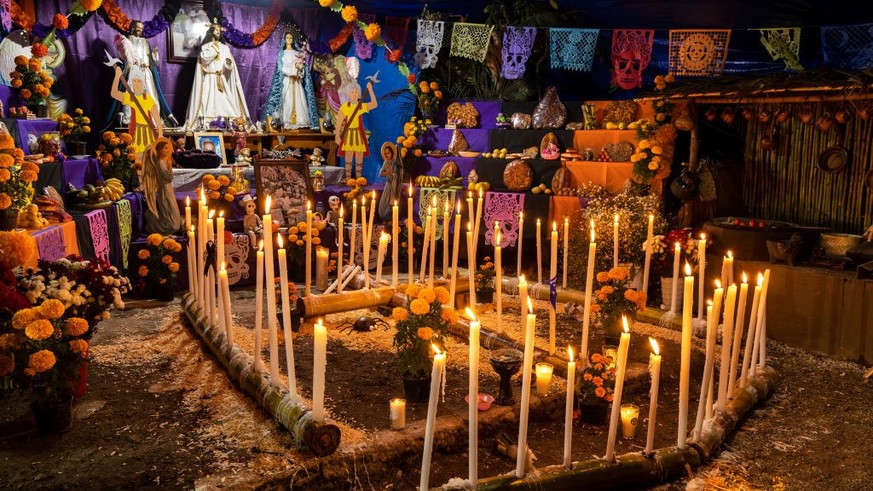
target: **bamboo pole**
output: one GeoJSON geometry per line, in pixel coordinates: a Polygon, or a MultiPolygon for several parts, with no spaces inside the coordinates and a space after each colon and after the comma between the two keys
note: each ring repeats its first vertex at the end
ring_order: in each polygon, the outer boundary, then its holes
{"type": "Polygon", "coordinates": [[[342,294],[334,295],[312,295],[298,298],[297,309],[304,318],[313,318],[335,313],[380,306],[388,304],[395,293],[394,287],[386,286],[368,290],[346,291],[342,294]]]}
{"type": "Polygon", "coordinates": [[[267,370],[253,368],[253,358],[236,345],[229,348],[224,331],[206,320],[201,309],[197,307],[194,295],[187,293],[182,296],[183,311],[197,333],[227,371],[231,379],[235,382],[282,426],[293,435],[296,445],[300,448],[308,448],[316,455],[322,457],[330,455],[338,448],[341,437],[341,430],[335,425],[315,422],[312,418],[310,408],[306,407],[300,399],[294,396],[280,384],[274,384],[267,370]]]}

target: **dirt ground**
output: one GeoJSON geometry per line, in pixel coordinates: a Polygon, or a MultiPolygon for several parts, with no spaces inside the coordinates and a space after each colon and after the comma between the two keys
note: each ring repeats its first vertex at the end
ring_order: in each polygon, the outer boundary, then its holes
{"type": "MultiPolygon", "coordinates": [[[[177,302],[166,306],[129,309],[102,323],[95,337],[87,395],[75,404],[73,429],[61,436],[38,435],[25,399],[14,395],[0,398],[0,489],[208,488],[262,483],[272,476],[289,476],[317,459],[294,449],[292,439],[233,384],[182,317],[177,302]]],[[[660,490],[693,489],[800,489],[867,490],[873,478],[869,464],[873,449],[869,429],[873,423],[873,382],[861,378],[865,367],[824,358],[771,342],[768,353],[781,378],[776,394],[750,416],[728,442],[723,454],[689,479],[655,488],[660,490]]],[[[403,394],[394,366],[389,331],[345,334],[330,329],[326,403],[330,417],[344,430],[339,452],[363,451],[369,441],[389,428],[387,400],[403,394]]],[[[648,354],[646,335],[661,339],[665,363],[662,372],[656,448],[675,443],[678,348],[678,332],[638,322],[633,329],[631,361],[646,362],[648,354]]],[[[349,468],[345,477],[326,483],[295,486],[299,489],[413,489],[418,485],[420,462],[419,454],[390,464],[388,474],[361,467],[349,468]]],[[[446,398],[439,406],[439,416],[465,416],[467,344],[450,340],[446,398]]],[[[537,466],[561,462],[563,421],[541,418],[532,420],[528,446],[538,456],[537,466]]],[[[467,474],[467,450],[442,450],[437,444],[430,481],[433,486],[467,474]]],[[[574,461],[604,455],[606,426],[574,426],[574,461]]],[[[300,395],[308,398],[311,385],[311,327],[305,325],[293,340],[300,395]]],[[[236,340],[251,351],[253,291],[233,291],[236,340]]],[[[515,462],[494,451],[494,435],[485,435],[480,442],[480,477],[512,471],[515,462]]],[[[618,441],[617,453],[640,451],[645,441],[648,389],[631,392],[626,398],[642,407],[636,439],[618,441]]],[[[578,344],[579,322],[559,314],[557,345],[578,344]]],[[[507,337],[520,339],[517,302],[507,301],[502,325],[507,337]]],[[[480,388],[495,395],[498,380],[482,351],[480,388]]],[[[548,334],[547,303],[538,302],[538,345],[545,347],[548,334]]],[[[426,405],[410,405],[406,418],[410,424],[425,417],[426,405]]],[[[326,322],[334,325],[357,317],[358,312],[327,317],[326,322]]],[[[702,340],[695,341],[694,367],[703,364],[702,340]]],[[[692,379],[692,408],[696,408],[699,375],[692,379]]],[[[497,325],[493,314],[484,314],[483,326],[497,325]]],[[[555,377],[552,387],[555,391],[565,380],[555,377]]],[[[592,349],[601,344],[592,332],[592,349]]],[[[517,428],[506,430],[515,441],[517,428]]]]}

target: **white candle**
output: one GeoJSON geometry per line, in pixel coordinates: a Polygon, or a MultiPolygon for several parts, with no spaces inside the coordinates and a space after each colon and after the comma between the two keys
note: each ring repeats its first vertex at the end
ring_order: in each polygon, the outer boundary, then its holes
{"type": "Polygon", "coordinates": [[[564,220],[564,227],[563,232],[564,236],[563,243],[563,275],[562,288],[567,288],[568,266],[568,250],[569,228],[569,219],[565,215],[564,220]]]}
{"type": "Polygon", "coordinates": [[[576,375],[576,365],[574,355],[572,348],[568,346],[568,357],[565,404],[565,416],[563,466],[569,469],[572,465],[571,448],[572,450],[572,428],[574,408],[575,381],[576,375]]]}
{"type": "Polygon", "coordinates": [[[311,207],[311,202],[307,199],[306,210],[306,226],[307,224],[305,251],[305,296],[309,296],[311,292],[312,268],[312,225],[313,227],[312,221],[313,213],[311,207]]]}
{"type": "Polygon", "coordinates": [[[436,230],[438,226],[438,213],[437,196],[433,195],[432,200],[432,204],[430,211],[432,214],[431,220],[430,243],[429,266],[428,286],[432,288],[435,274],[436,239],[436,230]]]}
{"type": "Polygon", "coordinates": [[[703,422],[706,416],[707,396],[710,385],[713,380],[713,360],[715,353],[717,321],[713,318],[718,316],[713,314],[714,310],[711,300],[706,309],[707,315],[706,355],[697,412],[694,433],[694,439],[700,439],[702,432],[702,428],[703,422]]]}
{"type": "Polygon", "coordinates": [[[671,303],[670,312],[675,313],[678,299],[678,294],[679,272],[680,266],[681,246],[679,242],[676,242],[674,249],[673,277],[672,288],[671,303]]]}
{"type": "Polygon", "coordinates": [[[264,240],[265,280],[266,284],[267,318],[268,329],[270,348],[270,367],[271,381],[274,386],[279,385],[279,364],[277,327],[276,310],[276,298],[274,284],[275,273],[274,270],[274,261],[272,239],[272,218],[270,214],[271,196],[267,195],[264,213],[262,220],[264,229],[263,236],[264,240]]]}
{"type": "Polygon", "coordinates": [[[759,273],[757,279],[757,284],[754,289],[752,305],[746,343],[744,352],[742,369],[741,374],[741,384],[745,384],[751,367],[753,349],[756,333],[757,320],[758,318],[757,313],[759,309],[761,292],[764,279],[763,275],[759,273]]]}
{"type": "MultiPolygon", "coordinates": [[[[209,268],[207,277],[205,278],[206,290],[207,317],[210,323],[216,322],[217,315],[216,306],[216,286],[215,267],[209,268]]],[[[207,237],[207,242],[215,243],[214,230],[214,221],[212,217],[214,214],[214,210],[211,210],[206,220],[207,237]]]]}
{"type": "Polygon", "coordinates": [[[621,402],[627,362],[630,337],[629,329],[626,317],[623,314],[622,318],[624,331],[621,335],[618,351],[618,356],[616,368],[616,377],[613,396],[612,407],[605,460],[612,463],[615,459],[615,443],[618,424],[620,417],[621,402]]]}
{"type": "Polygon", "coordinates": [[[642,291],[647,293],[649,284],[650,266],[653,242],[653,225],[654,215],[649,213],[648,219],[647,238],[645,252],[644,270],[642,291]]]}
{"type": "Polygon", "coordinates": [[[524,221],[523,215],[523,211],[519,211],[518,229],[517,248],[517,261],[516,276],[521,275],[522,267],[522,253],[524,221]]]}
{"type": "Polygon", "coordinates": [[[521,315],[521,319],[526,319],[528,314],[528,283],[524,275],[520,275],[518,279],[518,288],[520,305],[521,315]]]}
{"type": "MultiPolygon", "coordinates": [[[[350,232],[349,266],[354,266],[355,264],[356,244],[357,232],[357,218],[358,204],[357,200],[353,200],[352,226],[350,232]]],[[[342,291],[341,287],[338,291],[342,291]]]]}
{"type": "Polygon", "coordinates": [[[535,365],[537,393],[539,396],[543,396],[547,395],[550,387],[553,374],[554,366],[548,363],[542,362],[535,365]]]}
{"type": "Polygon", "coordinates": [[[263,240],[261,240],[256,255],[256,287],[255,316],[253,366],[254,370],[258,370],[262,368],[262,358],[261,354],[262,348],[262,333],[264,289],[264,261],[263,240]]]}
{"type": "Polygon", "coordinates": [[[458,265],[459,248],[460,228],[461,217],[460,210],[460,200],[457,201],[457,210],[455,216],[452,254],[451,275],[449,308],[455,308],[456,284],[458,277],[458,273],[457,269],[458,265]]]}
{"type": "Polygon", "coordinates": [[[196,282],[196,255],[195,251],[196,245],[195,232],[195,228],[192,224],[188,231],[188,242],[186,251],[188,278],[188,288],[190,292],[196,296],[197,295],[196,282]]]}
{"type": "Polygon", "coordinates": [[[523,363],[523,372],[522,393],[520,407],[520,421],[517,451],[516,470],[516,477],[521,478],[525,477],[527,458],[527,436],[530,396],[532,363],[533,361],[534,339],[534,333],[536,320],[536,316],[533,312],[533,307],[529,297],[528,300],[528,311],[525,334],[525,339],[523,363]]]}
{"type": "MultiPolygon", "coordinates": [[[[369,252],[370,254],[371,241],[368,235],[369,227],[368,227],[366,210],[367,208],[366,201],[366,197],[362,198],[361,213],[361,224],[362,246],[363,253],[362,266],[364,273],[364,289],[369,289],[369,252]]],[[[375,202],[371,202],[371,207],[375,207],[375,202]]]]}
{"type": "Polygon", "coordinates": [[[690,378],[691,339],[692,333],[692,314],[694,278],[691,274],[690,266],[686,263],[685,267],[684,296],[681,345],[680,381],[679,394],[679,409],[677,433],[677,446],[681,449],[686,448],[686,442],[690,378]]]}
{"type": "Polygon", "coordinates": [[[380,235],[378,248],[376,277],[375,279],[378,284],[382,278],[382,269],[385,255],[387,251],[387,245],[391,238],[391,236],[383,231],[380,235]]]}
{"type": "MultiPolygon", "coordinates": [[[[550,288],[553,281],[557,284],[557,266],[558,244],[558,235],[556,222],[553,221],[553,229],[551,233],[551,246],[550,255],[551,257],[549,275],[549,280],[550,288]]],[[[556,349],[556,306],[549,302],[549,354],[554,356],[556,349]]]]}
{"type": "Polygon", "coordinates": [[[321,424],[324,420],[324,405],[325,383],[327,331],[320,318],[314,327],[313,382],[313,397],[312,406],[313,420],[321,424]]]}
{"type": "Polygon", "coordinates": [[[731,393],[736,384],[736,378],[744,326],[746,309],[746,304],[748,293],[748,279],[746,273],[742,272],[742,282],[739,294],[739,304],[737,308],[737,312],[734,333],[734,337],[732,345],[732,352],[728,386],[731,393]]]}
{"type": "Polygon", "coordinates": [[[474,251],[478,251],[478,244],[483,211],[483,192],[481,188],[480,188],[477,202],[476,219],[474,223],[474,251]]]}
{"type": "Polygon", "coordinates": [[[190,200],[190,196],[186,196],[185,203],[185,229],[190,229],[192,226],[192,222],[190,200]]]}
{"type": "Polygon", "coordinates": [[[340,213],[338,219],[338,239],[337,243],[338,247],[337,264],[337,292],[342,293],[341,281],[344,270],[343,260],[344,238],[344,206],[341,204],[340,213]]]}
{"type": "Polygon", "coordinates": [[[406,399],[396,398],[390,400],[389,404],[390,406],[390,423],[391,429],[396,430],[404,429],[406,424],[406,399]]]}
{"type": "Polygon", "coordinates": [[[428,260],[427,262],[430,243],[430,230],[432,222],[432,207],[428,204],[427,213],[425,219],[424,235],[419,277],[419,282],[423,284],[426,279],[428,260]]]}
{"type": "Polygon", "coordinates": [[[368,245],[372,243],[372,235],[374,227],[374,221],[375,209],[377,205],[376,197],[376,193],[374,189],[371,196],[371,204],[370,213],[368,221],[367,241],[368,245]]]}
{"type": "Polygon", "coordinates": [[[766,314],[768,290],[769,284],[770,270],[766,268],[763,278],[763,283],[759,307],[757,314],[757,323],[750,368],[750,375],[754,376],[757,372],[758,367],[766,366],[766,314]]]}
{"type": "Polygon", "coordinates": [[[730,389],[728,386],[729,372],[731,360],[731,350],[733,339],[734,317],[736,306],[737,287],[734,283],[728,287],[725,302],[724,317],[722,333],[722,348],[720,362],[717,409],[720,411],[725,411],[727,400],[730,394],[730,389]]]}
{"type": "Polygon", "coordinates": [[[585,366],[587,366],[589,357],[588,352],[589,332],[591,312],[592,296],[595,263],[596,247],[594,222],[592,218],[590,225],[590,240],[588,252],[588,256],[586,282],[583,318],[583,329],[580,355],[585,361],[585,366]]]}
{"type": "Polygon", "coordinates": [[[288,376],[288,386],[289,392],[296,397],[297,392],[296,383],[296,372],[294,358],[293,342],[291,320],[291,315],[290,294],[288,284],[289,278],[286,251],[284,247],[282,236],[278,235],[277,241],[278,245],[278,260],[280,272],[280,291],[281,295],[283,332],[285,341],[286,361],[286,368],[288,376]]]}
{"type": "Polygon", "coordinates": [[[475,485],[478,480],[478,384],[479,366],[480,332],[481,326],[472,310],[467,307],[467,313],[470,318],[469,339],[469,367],[468,409],[469,425],[468,454],[469,458],[468,467],[469,481],[475,485]]]}
{"type": "Polygon", "coordinates": [[[496,276],[495,283],[495,298],[497,313],[497,320],[498,332],[503,332],[502,323],[502,247],[500,246],[501,240],[501,235],[499,231],[497,231],[494,236],[496,240],[494,250],[495,257],[494,259],[496,276]]]}
{"type": "MultiPolygon", "coordinates": [[[[475,214],[475,210],[473,202],[473,192],[468,192],[467,202],[468,210],[468,220],[470,224],[475,224],[476,222],[475,214]]],[[[473,259],[472,261],[475,265],[475,254],[472,255],[473,259]]],[[[473,230],[475,231],[475,227],[473,230]]]]}
{"type": "Polygon", "coordinates": [[[216,242],[217,262],[220,263],[226,262],[225,255],[225,242],[224,238],[225,234],[225,219],[223,215],[225,213],[221,211],[218,216],[216,223],[217,225],[216,242]]]}
{"type": "Polygon", "coordinates": [[[536,225],[536,231],[537,265],[537,279],[538,283],[542,284],[542,255],[541,232],[541,219],[538,218],[536,225]]]}
{"type": "Polygon", "coordinates": [[[399,223],[399,208],[397,200],[395,200],[392,209],[392,235],[391,239],[392,245],[392,286],[397,288],[398,284],[399,268],[399,232],[400,228],[399,223]]]}
{"type": "Polygon", "coordinates": [[[234,341],[232,326],[232,320],[230,304],[229,284],[226,267],[225,263],[222,263],[219,273],[219,285],[221,293],[223,311],[224,329],[226,334],[228,350],[233,347],[234,341]]]}
{"type": "Polygon", "coordinates": [[[476,268],[474,260],[475,256],[472,233],[472,225],[469,221],[468,223],[466,235],[467,241],[468,265],[468,273],[469,295],[468,307],[475,311],[476,302],[475,297],[475,268],[476,268]]]}
{"type": "Polygon", "coordinates": [[[446,353],[440,351],[436,345],[432,345],[435,352],[433,363],[428,409],[426,422],[423,454],[420,483],[419,491],[427,491],[429,487],[430,462],[431,463],[438,398],[446,361],[446,353]]]}
{"type": "Polygon", "coordinates": [[[704,295],[705,276],[706,258],[705,252],[706,248],[706,234],[701,234],[698,247],[698,252],[699,284],[700,286],[698,294],[698,319],[703,319],[704,307],[703,301],[704,295]]]}
{"type": "MultiPolygon", "coordinates": [[[[712,336],[717,339],[718,326],[720,322],[721,314],[724,302],[724,294],[725,290],[719,280],[715,280],[716,288],[714,292],[713,305],[713,315],[715,324],[712,328],[712,336]]],[[[705,411],[705,418],[710,419],[713,415],[714,405],[715,373],[715,369],[714,365],[716,357],[718,357],[718,352],[714,350],[710,363],[712,369],[710,373],[710,377],[707,387],[705,411]]],[[[709,329],[709,317],[707,317],[707,332],[709,329]]]]}
{"type": "Polygon", "coordinates": [[[614,216],[614,223],[613,230],[614,228],[613,247],[613,267],[618,267],[619,263],[619,215],[617,212],[614,216]]]}
{"type": "Polygon", "coordinates": [[[449,200],[446,198],[444,205],[442,232],[443,246],[443,257],[442,274],[444,278],[448,278],[449,256],[449,233],[450,213],[451,209],[449,200]]]}
{"type": "Polygon", "coordinates": [[[201,187],[200,207],[199,205],[197,232],[198,232],[197,253],[197,268],[196,272],[198,292],[198,303],[204,311],[206,306],[205,299],[205,278],[202,277],[205,265],[206,229],[206,219],[208,212],[205,195],[201,187]]]}
{"type": "Polygon", "coordinates": [[[316,249],[316,288],[323,293],[328,287],[328,272],[329,252],[327,248],[319,246],[316,249]]]}
{"type": "Polygon", "coordinates": [[[650,403],[648,419],[647,441],[644,453],[647,455],[653,452],[657,410],[661,361],[661,356],[659,353],[659,346],[656,340],[650,337],[649,340],[653,351],[650,357],[649,367],[651,376],[650,403]]]}
{"type": "Polygon", "coordinates": [[[407,249],[408,271],[408,283],[412,284],[414,280],[413,269],[413,265],[414,261],[413,256],[414,231],[413,208],[413,186],[411,181],[409,187],[409,193],[407,205],[407,249]]]}
{"type": "Polygon", "coordinates": [[[733,278],[734,262],[734,258],[732,252],[728,249],[726,256],[723,257],[722,270],[721,275],[722,283],[728,285],[734,283],[733,278]]]}

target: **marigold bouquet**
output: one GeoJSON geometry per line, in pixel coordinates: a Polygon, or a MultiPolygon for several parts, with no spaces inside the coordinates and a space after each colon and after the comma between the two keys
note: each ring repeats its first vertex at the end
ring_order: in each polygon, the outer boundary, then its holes
{"type": "Polygon", "coordinates": [[[427,131],[427,125],[431,123],[430,119],[419,119],[412,115],[410,120],[405,123],[403,129],[403,135],[397,137],[396,141],[400,148],[400,158],[405,159],[410,154],[415,157],[421,157],[423,153],[423,149],[419,143],[419,137],[427,131]]]}
{"type": "Polygon", "coordinates": [[[15,148],[13,138],[8,134],[0,134],[0,211],[8,209],[22,209],[30,203],[34,192],[32,184],[37,178],[40,170],[37,164],[24,161],[24,155],[21,149],[15,148]]]}
{"type": "MultiPolygon", "coordinates": [[[[302,269],[305,264],[305,246],[308,239],[308,230],[306,221],[302,221],[290,227],[289,226],[287,240],[288,256],[293,268],[302,269]]],[[[321,245],[321,239],[320,234],[327,226],[327,220],[312,219],[312,245],[317,246],[321,245]]]]}
{"type": "Polygon", "coordinates": [[[83,136],[91,132],[90,123],[90,118],[84,115],[82,108],[76,108],[73,116],[66,113],[62,114],[58,117],[58,129],[64,140],[70,142],[81,141],[83,136]]]}
{"type": "Polygon", "coordinates": [[[134,174],[134,170],[136,162],[136,150],[132,143],[132,137],[127,133],[123,133],[117,134],[111,131],[105,131],[102,136],[102,141],[97,150],[96,155],[101,167],[101,171],[104,179],[117,178],[123,183],[126,189],[132,189],[131,182],[134,174]]]}
{"type": "Polygon", "coordinates": [[[22,55],[19,55],[14,58],[15,68],[9,75],[10,79],[10,85],[16,89],[29,106],[40,105],[45,105],[52,86],[54,81],[49,73],[43,69],[42,61],[37,57],[29,58],[22,55]]]}
{"type": "Polygon", "coordinates": [[[225,175],[219,175],[216,177],[210,174],[205,174],[202,179],[202,190],[205,194],[207,199],[207,205],[211,208],[219,208],[224,209],[228,203],[233,202],[238,190],[232,185],[229,177],[225,175]]]}
{"type": "Polygon", "coordinates": [[[593,353],[590,358],[590,363],[582,369],[577,372],[576,386],[578,390],[581,400],[591,402],[601,402],[605,404],[612,403],[615,380],[615,375],[614,360],[608,356],[603,356],[598,353],[593,353]]]}
{"type": "Polygon", "coordinates": [[[437,82],[428,82],[424,80],[419,82],[417,95],[418,103],[422,116],[426,119],[432,119],[439,107],[440,102],[443,98],[443,94],[437,82]]]}
{"type": "Polygon", "coordinates": [[[449,326],[459,320],[456,310],[443,306],[449,302],[449,291],[441,286],[433,288],[412,284],[406,290],[407,303],[405,307],[395,307],[392,312],[392,318],[396,321],[395,326],[394,345],[397,350],[399,367],[403,376],[407,378],[418,379],[426,377],[432,368],[431,345],[435,344],[443,349],[443,340],[449,326]]]}
{"type": "Polygon", "coordinates": [[[672,163],[672,149],[676,134],[675,126],[669,125],[658,126],[647,119],[639,120],[637,131],[637,152],[631,155],[631,162],[633,162],[633,175],[643,183],[648,183],[659,174],[665,175],[669,174],[669,169],[672,163]]]}
{"type": "Polygon", "coordinates": [[[494,264],[489,256],[484,256],[484,263],[480,265],[474,276],[475,282],[476,291],[487,291],[495,289],[496,270],[494,264]]]}
{"type": "MultiPolygon", "coordinates": [[[[363,195],[367,194],[366,186],[368,185],[367,179],[363,177],[356,178],[350,178],[345,182],[349,189],[348,191],[343,192],[343,197],[344,199],[343,204],[345,212],[350,215],[353,209],[353,202],[363,195]]],[[[348,219],[347,223],[351,221],[348,219]]]]}
{"type": "Polygon", "coordinates": [[[173,254],[180,252],[182,248],[181,244],[169,236],[163,236],[159,234],[150,234],[146,240],[146,247],[138,252],[138,258],[145,263],[138,268],[138,273],[143,282],[153,286],[164,285],[172,287],[180,267],[173,254]]]}
{"type": "Polygon", "coordinates": [[[633,273],[633,268],[619,267],[597,273],[596,280],[601,287],[593,292],[595,302],[592,306],[592,312],[603,327],[607,336],[616,337],[621,331],[619,324],[622,314],[632,318],[637,311],[646,307],[646,293],[630,287],[629,281],[633,273]]]}
{"type": "MultiPolygon", "coordinates": [[[[298,299],[298,291],[295,283],[290,281],[288,283],[289,300],[292,309],[296,307],[296,303],[298,299]]],[[[281,285],[281,277],[274,277],[274,286],[276,298],[276,302],[277,306],[281,306],[282,302],[281,285]]]]}

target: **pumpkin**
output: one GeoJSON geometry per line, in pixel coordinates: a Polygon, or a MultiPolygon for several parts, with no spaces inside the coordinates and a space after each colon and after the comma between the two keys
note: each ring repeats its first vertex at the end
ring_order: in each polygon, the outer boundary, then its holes
{"type": "Polygon", "coordinates": [[[440,171],[439,176],[442,178],[455,178],[459,177],[460,173],[458,165],[452,160],[450,160],[445,163],[440,171]]]}
{"type": "Polygon", "coordinates": [[[559,190],[571,187],[570,173],[566,167],[561,167],[555,173],[551,182],[551,189],[555,190],[559,190]]]}

